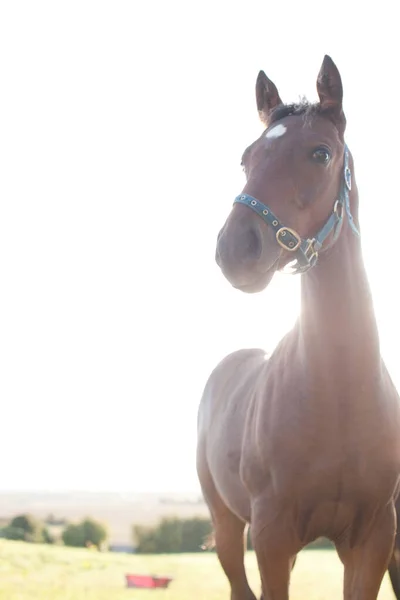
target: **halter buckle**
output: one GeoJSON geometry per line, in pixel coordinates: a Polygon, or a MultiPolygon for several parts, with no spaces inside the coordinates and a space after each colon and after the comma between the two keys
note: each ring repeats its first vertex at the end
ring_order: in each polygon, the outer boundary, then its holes
{"type": "Polygon", "coordinates": [[[290,252],[295,252],[300,247],[302,240],[298,233],[292,229],[288,227],[282,226],[276,233],[276,240],[281,247],[286,250],[290,252]],[[297,241],[291,240],[287,241],[281,238],[285,238],[289,233],[289,239],[291,236],[297,241]]]}

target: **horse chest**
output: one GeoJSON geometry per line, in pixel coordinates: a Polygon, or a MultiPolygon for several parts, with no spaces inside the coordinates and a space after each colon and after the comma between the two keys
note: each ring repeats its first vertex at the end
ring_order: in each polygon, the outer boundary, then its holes
{"type": "Polygon", "coordinates": [[[255,495],[269,487],[272,494],[284,497],[308,494],[317,499],[316,489],[322,497],[334,498],[344,487],[349,495],[373,493],[376,488],[392,490],[400,470],[400,447],[397,433],[398,427],[391,424],[386,411],[367,409],[360,412],[354,411],[354,405],[343,403],[322,403],[307,410],[300,401],[296,406],[286,404],[283,400],[277,412],[273,404],[268,407],[265,403],[262,412],[254,410],[246,425],[245,438],[252,441],[243,448],[241,475],[246,487],[255,495]]]}

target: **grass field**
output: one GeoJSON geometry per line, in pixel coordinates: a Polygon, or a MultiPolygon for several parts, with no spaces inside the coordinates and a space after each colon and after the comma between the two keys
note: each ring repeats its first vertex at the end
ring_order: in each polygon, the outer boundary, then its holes
{"type": "MultiPolygon", "coordinates": [[[[214,553],[207,553],[195,555],[146,556],[103,554],[87,550],[74,550],[61,547],[41,546],[0,540],[0,600],[126,600],[130,598],[137,600],[183,600],[194,598],[200,600],[229,600],[228,587],[214,553]],[[125,588],[124,574],[129,572],[168,575],[175,579],[167,590],[141,590],[125,588]]],[[[300,554],[293,574],[291,586],[291,600],[337,600],[342,597],[342,567],[334,552],[309,550],[300,554]]],[[[259,593],[259,580],[254,554],[249,552],[246,558],[249,577],[255,592],[259,593]]],[[[381,588],[379,600],[394,600],[387,574],[381,588]]]]}

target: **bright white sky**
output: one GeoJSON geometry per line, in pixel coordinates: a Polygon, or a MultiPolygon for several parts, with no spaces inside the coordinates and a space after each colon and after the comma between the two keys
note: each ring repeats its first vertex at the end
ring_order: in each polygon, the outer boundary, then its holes
{"type": "Polygon", "coordinates": [[[399,201],[398,35],[393,3],[385,0],[358,10],[347,0],[329,5],[318,2],[216,1],[29,1],[10,0],[0,3],[0,152],[0,309],[1,489],[197,490],[195,459],[197,406],[206,380],[217,361],[235,348],[260,345],[270,350],[295,320],[298,309],[299,279],[278,275],[266,293],[250,296],[236,291],[224,280],[214,261],[215,238],[244,182],[240,166],[241,152],[261,131],[255,104],[254,82],[261,68],[275,81],[284,100],[297,100],[302,93],[316,100],[316,78],[325,52],[331,55],[342,73],[348,128],[347,140],[355,157],[360,194],[364,252],[374,296],[384,354],[394,378],[400,384],[398,357],[400,289],[398,285],[399,201]]]}

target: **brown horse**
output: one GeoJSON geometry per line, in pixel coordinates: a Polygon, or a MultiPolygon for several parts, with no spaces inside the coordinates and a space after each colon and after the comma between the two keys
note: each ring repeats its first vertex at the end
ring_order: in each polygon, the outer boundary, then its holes
{"type": "MultiPolygon", "coordinates": [[[[199,408],[198,429],[197,472],[212,517],[219,560],[231,585],[231,600],[255,600],[244,571],[244,528],[249,522],[261,577],[264,599],[287,600],[291,568],[300,549],[321,535],[333,541],[344,567],[344,599],[349,600],[375,600],[393,551],[396,528],[395,500],[398,492],[400,468],[400,400],[381,357],[378,333],[370,290],[363,262],[358,222],[358,197],[352,157],[344,141],[346,122],[342,107],[342,81],[334,62],[326,55],[317,79],[318,103],[283,104],[274,84],[260,71],[255,87],[258,111],[265,128],[261,136],[244,151],[242,162],[247,180],[217,238],[216,261],[232,286],[247,293],[264,290],[277,270],[288,269],[301,275],[301,313],[293,329],[283,338],[267,361],[263,350],[249,349],[233,352],[218,364],[207,382],[199,408]]],[[[267,309],[260,316],[260,326],[266,327],[275,314],[267,309]]],[[[386,221],[375,206],[377,225],[386,221]]]]}
{"type": "Polygon", "coordinates": [[[397,532],[395,540],[394,551],[391,559],[389,565],[389,573],[392,586],[396,599],[400,600],[400,533],[399,529],[400,521],[400,496],[398,496],[396,502],[397,528],[397,532]]]}

